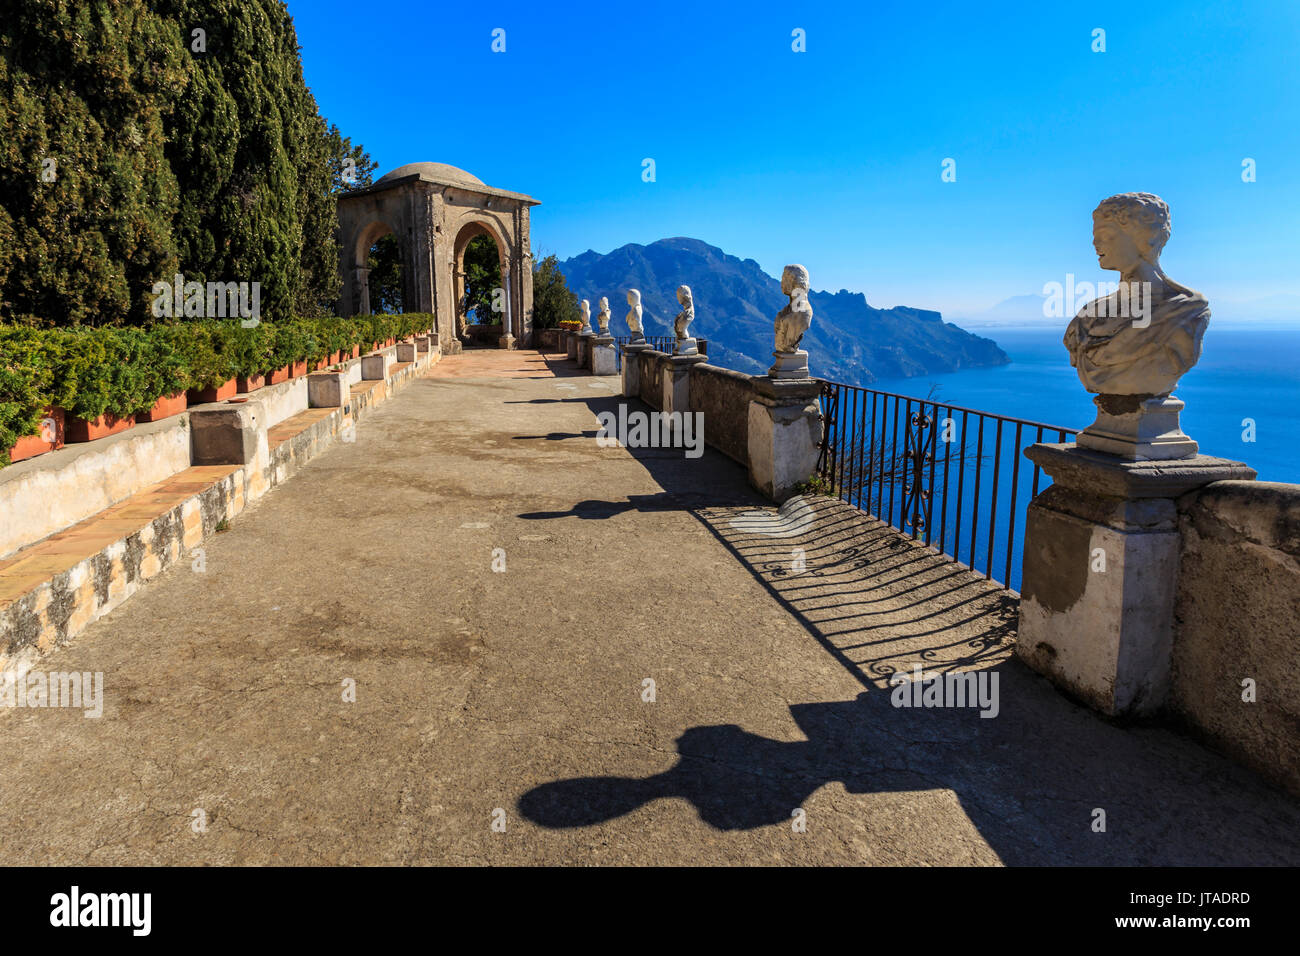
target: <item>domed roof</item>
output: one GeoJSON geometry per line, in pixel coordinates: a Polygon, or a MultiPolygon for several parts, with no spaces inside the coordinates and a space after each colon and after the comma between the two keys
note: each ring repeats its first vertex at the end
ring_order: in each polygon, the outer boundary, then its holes
{"type": "Polygon", "coordinates": [[[448,164],[429,162],[420,162],[403,165],[383,175],[377,182],[381,183],[416,174],[421,174],[436,181],[457,184],[486,186],[481,180],[464,170],[448,164]]]}

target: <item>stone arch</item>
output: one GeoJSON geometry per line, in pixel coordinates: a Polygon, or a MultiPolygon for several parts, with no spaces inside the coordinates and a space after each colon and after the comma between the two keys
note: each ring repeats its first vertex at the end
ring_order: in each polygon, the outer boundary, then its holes
{"type": "Polygon", "coordinates": [[[488,234],[497,244],[507,296],[508,323],[502,328],[501,347],[530,344],[532,316],[532,261],[529,235],[531,207],[540,204],[529,196],[490,187],[467,172],[445,164],[415,163],[397,168],[367,187],[342,194],[338,200],[341,288],[339,313],[348,316],[369,307],[366,256],[375,239],[389,231],[397,236],[403,267],[403,304],[408,311],[434,313],[443,352],[460,351],[458,313],[463,287],[458,280],[466,244],[477,235],[488,234]]]}
{"type": "MultiPolygon", "coordinates": [[[[353,276],[351,300],[352,312],[346,314],[370,314],[372,310],[370,299],[369,278],[369,251],[377,241],[387,235],[395,235],[400,250],[403,245],[403,240],[394,227],[382,215],[375,215],[358,225],[350,238],[344,241],[345,257],[350,249],[351,255],[346,257],[347,268],[353,276]]],[[[404,264],[407,256],[403,255],[404,264]]],[[[407,302],[404,294],[403,303],[407,302]]]]}
{"type": "Polygon", "coordinates": [[[484,236],[491,239],[496,246],[502,279],[505,286],[506,315],[502,317],[503,332],[513,334],[512,294],[511,283],[511,257],[505,236],[507,231],[495,217],[472,215],[462,218],[456,227],[453,242],[453,293],[457,311],[457,335],[464,339],[466,315],[462,310],[465,291],[465,278],[464,259],[467,248],[473,239],[484,236]]]}

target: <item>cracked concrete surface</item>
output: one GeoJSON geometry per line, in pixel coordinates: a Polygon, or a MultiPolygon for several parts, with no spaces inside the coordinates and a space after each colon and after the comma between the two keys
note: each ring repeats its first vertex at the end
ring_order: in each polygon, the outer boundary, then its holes
{"type": "Polygon", "coordinates": [[[595,412],[616,406],[614,382],[578,374],[558,356],[488,351],[449,357],[363,423],[353,444],[335,445],[206,543],[206,573],[181,563],[41,664],[43,670],[103,671],[106,700],[101,720],[55,709],[0,712],[0,862],[91,864],[686,864],[1139,864],[1300,863],[1300,806],[1246,771],[1165,729],[1116,727],[1075,706],[1010,657],[1015,607],[1003,594],[834,501],[812,499],[813,522],[793,537],[765,537],[733,519],[766,505],[747,488],[743,469],[712,451],[695,461],[669,451],[597,447],[595,412]],[[970,669],[999,674],[1001,714],[990,720],[969,709],[894,709],[887,675],[920,660],[929,670],[970,669]],[[1107,832],[1092,831],[1094,808],[1106,810],[1107,832]],[[505,549],[506,571],[492,572],[493,548],[505,549]],[[343,680],[356,680],[356,703],[343,701],[343,680]],[[794,574],[792,549],[803,548],[807,569],[794,574]],[[806,833],[791,828],[794,809],[806,811],[806,833]],[[206,813],[206,833],[193,832],[194,810],[206,813]],[[655,702],[642,701],[644,679],[654,680],[655,702]],[[495,809],[504,810],[505,832],[491,829],[495,809]]]}

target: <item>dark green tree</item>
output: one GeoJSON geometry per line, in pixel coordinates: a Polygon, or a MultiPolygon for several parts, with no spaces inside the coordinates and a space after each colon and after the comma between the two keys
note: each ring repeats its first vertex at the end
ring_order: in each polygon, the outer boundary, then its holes
{"type": "Polygon", "coordinates": [[[499,256],[496,242],[491,237],[479,235],[470,241],[464,253],[465,295],[466,314],[473,312],[473,322],[484,324],[502,324],[503,314],[492,310],[494,298],[498,298],[494,290],[503,289],[499,256]]]}
{"type": "Polygon", "coordinates": [[[75,0],[27,0],[6,6],[0,21],[0,316],[30,314],[49,324],[93,324],[147,314],[153,281],[175,270],[178,255],[171,224],[178,205],[177,182],[164,156],[165,116],[185,85],[188,66],[175,25],[143,0],[86,3],[75,0]]]}
{"type": "Polygon", "coordinates": [[[534,307],[533,312],[533,328],[551,328],[566,320],[580,321],[579,298],[567,285],[565,277],[558,267],[558,258],[554,255],[549,255],[536,264],[534,269],[533,284],[534,307]]]}
{"type": "Polygon", "coordinates": [[[369,274],[368,285],[371,312],[393,314],[403,312],[403,277],[399,244],[395,235],[389,233],[375,242],[368,257],[369,274]]]}

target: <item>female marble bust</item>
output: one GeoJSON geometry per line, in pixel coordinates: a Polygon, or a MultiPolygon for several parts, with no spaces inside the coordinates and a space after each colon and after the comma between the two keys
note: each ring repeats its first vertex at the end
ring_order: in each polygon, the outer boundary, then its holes
{"type": "Polygon", "coordinates": [[[682,285],[677,289],[676,296],[683,309],[675,318],[675,331],[676,337],[679,342],[687,340],[689,336],[688,328],[694,318],[694,308],[693,299],[690,287],[686,285],[682,285]]]}
{"type": "Polygon", "coordinates": [[[643,310],[640,290],[630,288],[627,292],[627,302],[630,308],[626,318],[627,323],[635,339],[643,338],[643,329],[642,322],[643,310]]]}
{"type": "Polygon", "coordinates": [[[592,332],[590,324],[590,304],[588,299],[582,299],[580,303],[580,310],[582,326],[579,332],[592,332]]]}
{"type": "Polygon", "coordinates": [[[792,353],[797,350],[804,334],[810,329],[813,313],[808,297],[810,280],[808,272],[801,264],[786,265],[782,275],[781,286],[782,293],[788,296],[789,302],[777,315],[775,321],[775,345],[777,353],[792,353]]]}
{"type": "Polygon", "coordinates": [[[1063,340],[1085,390],[1101,395],[1168,396],[1200,357],[1202,340],[1210,315],[1207,298],[1167,277],[1159,263],[1159,255],[1172,231],[1169,207],[1159,196],[1142,192],[1114,195],[1102,201],[1094,212],[1094,244],[1101,267],[1121,272],[1120,291],[1088,303],[1069,324],[1063,340]],[[1145,302],[1136,315],[1130,305],[1145,302]]]}

